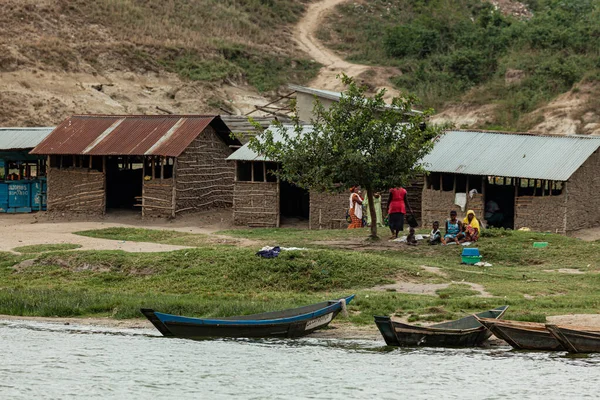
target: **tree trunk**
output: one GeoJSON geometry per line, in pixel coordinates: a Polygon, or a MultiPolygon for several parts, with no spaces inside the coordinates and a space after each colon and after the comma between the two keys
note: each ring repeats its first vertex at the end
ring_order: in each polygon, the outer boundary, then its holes
{"type": "Polygon", "coordinates": [[[375,239],[378,238],[377,233],[377,217],[375,209],[374,198],[373,188],[371,187],[367,187],[368,206],[368,212],[370,213],[371,219],[371,238],[375,239]]]}

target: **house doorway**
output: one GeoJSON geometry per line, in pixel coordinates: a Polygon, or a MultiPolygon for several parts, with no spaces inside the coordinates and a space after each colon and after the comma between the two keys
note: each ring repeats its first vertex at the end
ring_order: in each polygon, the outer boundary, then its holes
{"type": "Polygon", "coordinates": [[[509,229],[514,229],[515,199],[516,190],[514,178],[492,177],[488,177],[485,181],[484,218],[488,222],[488,226],[509,229]],[[485,216],[488,215],[487,220],[485,216]]]}
{"type": "Polygon", "coordinates": [[[284,181],[280,181],[280,225],[300,225],[308,223],[309,216],[310,200],[308,190],[303,189],[284,181]]]}
{"type": "Polygon", "coordinates": [[[141,158],[137,157],[117,156],[113,156],[107,158],[106,167],[106,209],[125,209],[141,211],[141,207],[135,207],[141,203],[143,176],[143,166],[141,158]]]}

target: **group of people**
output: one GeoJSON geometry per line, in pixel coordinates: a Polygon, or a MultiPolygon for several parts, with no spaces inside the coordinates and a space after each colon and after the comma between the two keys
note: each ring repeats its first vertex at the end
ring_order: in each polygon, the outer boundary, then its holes
{"type": "MultiPolygon", "coordinates": [[[[450,218],[445,221],[445,233],[441,234],[439,221],[434,221],[429,240],[429,244],[447,244],[453,242],[458,244],[468,242],[476,242],[480,236],[481,226],[473,210],[468,210],[465,217],[462,221],[458,219],[456,211],[452,210],[450,214],[450,218]]],[[[391,239],[398,239],[399,232],[404,230],[404,222],[407,211],[412,214],[412,210],[408,201],[406,188],[401,187],[389,189],[388,208],[388,224],[392,235],[391,239]]],[[[347,229],[361,228],[365,225],[363,208],[368,206],[368,195],[362,197],[358,186],[350,188],[349,209],[350,224],[347,229]]],[[[384,226],[382,217],[381,200],[381,193],[373,193],[376,215],[376,221],[372,221],[370,213],[366,208],[366,224],[376,223],[380,227],[384,226]]],[[[414,229],[411,227],[407,240],[407,244],[416,244],[414,229]]]]}
{"type": "MultiPolygon", "coordinates": [[[[375,222],[380,228],[384,226],[381,204],[381,194],[375,192],[373,196],[376,214],[376,221],[372,221],[370,213],[368,210],[368,194],[363,198],[358,187],[356,186],[350,189],[349,209],[350,223],[347,229],[354,229],[363,227],[363,206],[367,207],[366,210],[366,224],[369,225],[375,222]]],[[[408,201],[406,188],[401,187],[389,189],[388,206],[388,225],[392,234],[392,238],[398,238],[399,232],[404,230],[404,225],[405,215],[407,211],[412,214],[412,210],[408,201]]]]}
{"type": "Polygon", "coordinates": [[[457,244],[468,242],[477,242],[481,230],[481,226],[473,210],[468,210],[465,217],[461,222],[457,217],[457,212],[453,209],[450,213],[450,218],[445,221],[445,231],[443,235],[440,231],[438,221],[434,222],[429,239],[429,243],[433,245],[442,243],[441,244],[445,245],[453,242],[457,244]]]}

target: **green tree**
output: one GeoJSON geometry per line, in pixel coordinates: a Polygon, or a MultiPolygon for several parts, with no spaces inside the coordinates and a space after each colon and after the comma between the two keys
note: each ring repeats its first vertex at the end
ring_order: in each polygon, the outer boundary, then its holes
{"type": "MultiPolygon", "coordinates": [[[[376,221],[373,193],[404,184],[414,175],[423,171],[419,161],[432,149],[434,137],[441,133],[441,129],[426,125],[426,119],[433,111],[412,112],[417,100],[413,95],[393,99],[390,106],[383,99],[386,90],[379,91],[373,98],[366,95],[366,88],[357,85],[352,79],[344,75],[340,78],[347,87],[339,102],[333,103],[327,111],[320,102],[316,101],[311,129],[302,126],[297,117],[294,118],[293,129],[288,129],[282,125],[251,140],[250,147],[255,151],[282,165],[277,173],[279,178],[306,189],[331,192],[340,192],[354,185],[359,185],[368,191],[369,209],[372,221],[376,221]]],[[[371,236],[377,239],[377,225],[371,224],[371,236]]]]}

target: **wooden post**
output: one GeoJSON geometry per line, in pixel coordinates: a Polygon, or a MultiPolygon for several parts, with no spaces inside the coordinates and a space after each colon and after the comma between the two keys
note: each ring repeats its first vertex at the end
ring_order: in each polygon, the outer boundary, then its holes
{"type": "Polygon", "coordinates": [[[145,186],[146,166],[146,157],[142,155],[142,204],[141,208],[142,212],[142,217],[144,217],[145,213],[145,186]]]}
{"type": "Polygon", "coordinates": [[[255,181],[254,176],[254,162],[251,162],[251,181],[253,182],[255,181]]]}
{"type": "Polygon", "coordinates": [[[277,218],[276,227],[279,228],[280,226],[280,218],[281,214],[280,209],[280,181],[279,177],[277,177],[277,181],[276,200],[276,204],[277,218]]]}
{"type": "Polygon", "coordinates": [[[263,167],[263,182],[267,182],[266,169],[266,162],[264,162],[262,163],[263,167]]]}
{"type": "Polygon", "coordinates": [[[177,162],[177,158],[173,158],[172,179],[172,187],[173,185],[172,194],[172,212],[171,214],[174,219],[176,215],[176,176],[177,162]]]}
{"type": "Polygon", "coordinates": [[[443,190],[443,173],[440,173],[440,194],[443,190]]]}
{"type": "Polygon", "coordinates": [[[75,169],[76,167],[76,163],[77,165],[76,160],[76,156],[74,155],[73,154],[72,159],[73,165],[72,165],[75,169]]]}
{"type": "Polygon", "coordinates": [[[89,169],[92,169],[92,157],[90,154],[89,159],[89,169]]]}
{"type": "Polygon", "coordinates": [[[106,165],[106,156],[102,156],[102,172],[106,174],[107,170],[106,165]]]}
{"type": "Polygon", "coordinates": [[[155,157],[153,156],[151,156],[151,170],[152,168],[151,175],[153,181],[155,178],[155,157]]]}
{"type": "Polygon", "coordinates": [[[63,157],[61,154],[59,162],[59,169],[62,169],[63,167],[63,157]]]}
{"type": "Polygon", "coordinates": [[[454,176],[453,189],[454,194],[456,194],[457,182],[457,176],[456,174],[452,175],[454,176]]]}
{"type": "Polygon", "coordinates": [[[541,180],[542,196],[543,197],[545,197],[545,190],[546,180],[541,180]]]}
{"type": "Polygon", "coordinates": [[[234,182],[237,182],[238,180],[238,161],[235,161],[234,164],[234,182]]]}
{"type": "Polygon", "coordinates": [[[165,159],[164,156],[161,156],[160,159],[160,179],[163,180],[164,178],[164,163],[165,159]]]}

